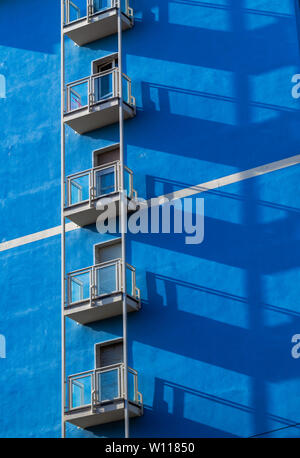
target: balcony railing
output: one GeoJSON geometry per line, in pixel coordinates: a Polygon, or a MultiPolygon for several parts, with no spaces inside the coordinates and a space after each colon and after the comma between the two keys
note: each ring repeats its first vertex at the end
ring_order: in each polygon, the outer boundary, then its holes
{"type": "MultiPolygon", "coordinates": [[[[102,166],[101,166],[84,171],[68,176],[66,180],[67,189],[66,196],[66,205],[67,207],[89,201],[91,207],[95,200],[103,196],[107,196],[113,193],[120,192],[121,174],[120,161],[115,161],[102,166]]],[[[129,199],[137,198],[137,194],[133,187],[133,172],[125,166],[124,169],[125,186],[126,194],[129,199]]]]}
{"type": "MultiPolygon", "coordinates": [[[[110,70],[86,77],[66,85],[66,101],[65,112],[68,113],[88,107],[88,111],[91,111],[92,107],[111,98],[119,97],[119,72],[118,68],[110,70]]],[[[132,95],[131,88],[131,79],[126,75],[122,73],[123,93],[123,101],[131,106],[135,106],[135,99],[132,95]]]]}
{"type": "MultiPolygon", "coordinates": [[[[88,407],[92,408],[102,403],[106,403],[118,399],[124,399],[125,395],[124,388],[124,379],[125,371],[124,364],[121,363],[69,376],[67,380],[67,411],[88,407]]],[[[128,400],[137,404],[142,405],[142,396],[138,389],[138,373],[134,369],[128,368],[128,400]]]]}
{"type": "MultiPolygon", "coordinates": [[[[65,0],[64,5],[64,24],[66,25],[84,18],[87,18],[88,21],[92,19],[93,16],[112,8],[117,8],[119,4],[118,0],[65,0]]],[[[129,17],[133,17],[133,11],[130,5],[129,0],[121,0],[121,10],[125,15],[129,17]]]]}
{"type": "MultiPolygon", "coordinates": [[[[72,306],[85,301],[90,301],[91,303],[95,300],[99,298],[119,292],[122,292],[124,289],[122,285],[122,272],[123,264],[120,258],[115,260],[109,261],[89,267],[71,272],[67,274],[66,306],[72,306]]],[[[135,268],[128,264],[126,264],[126,291],[128,295],[138,300],[140,299],[140,291],[136,284],[136,273],[135,268]]]]}

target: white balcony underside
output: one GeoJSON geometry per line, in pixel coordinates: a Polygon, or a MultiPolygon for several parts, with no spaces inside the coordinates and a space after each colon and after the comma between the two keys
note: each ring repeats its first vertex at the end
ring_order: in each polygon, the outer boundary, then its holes
{"type": "MultiPolygon", "coordinates": [[[[65,316],[83,325],[90,323],[110,318],[115,316],[122,315],[122,293],[115,293],[108,296],[95,300],[92,306],[90,306],[90,300],[83,301],[77,304],[66,307],[64,312],[65,316]]],[[[127,313],[138,311],[140,308],[140,301],[130,296],[127,296],[127,313]]]]}
{"type": "MultiPolygon", "coordinates": [[[[89,110],[88,106],[64,114],[64,122],[79,134],[84,134],[92,131],[118,122],[119,120],[119,98],[112,98],[93,105],[89,110]]],[[[135,107],[130,106],[124,102],[123,105],[124,120],[135,117],[136,112],[135,107]]]]}
{"type": "MultiPolygon", "coordinates": [[[[78,409],[65,413],[65,420],[83,429],[107,423],[123,420],[124,418],[124,401],[125,400],[121,399],[108,402],[95,407],[95,411],[93,413],[90,406],[86,407],[87,408],[78,409]]],[[[135,417],[143,415],[143,406],[130,402],[128,403],[129,417],[135,417]]]]}
{"type": "MultiPolygon", "coordinates": [[[[66,217],[76,224],[82,227],[87,225],[96,223],[97,218],[103,210],[97,210],[95,206],[96,204],[110,207],[109,206],[113,205],[115,206],[113,210],[115,215],[118,216],[120,209],[120,193],[118,192],[108,196],[104,196],[94,200],[91,208],[88,201],[76,204],[65,208],[64,212],[64,216],[66,217]]],[[[130,207],[130,200],[128,200],[128,206],[127,204],[128,213],[133,210],[130,207]]],[[[105,209],[108,207],[104,207],[105,209]]]]}
{"type": "Polygon", "coordinates": [[[100,213],[95,207],[90,207],[88,203],[84,203],[80,204],[64,209],[64,216],[66,217],[76,224],[81,227],[95,223],[100,213]]]}
{"type": "MultiPolygon", "coordinates": [[[[90,17],[90,22],[88,22],[86,17],[74,21],[70,24],[64,26],[64,34],[74,41],[77,45],[82,46],[110,35],[118,33],[118,15],[117,8],[112,8],[95,14],[90,17]]],[[[134,21],[122,13],[122,27],[123,31],[127,30],[133,27],[134,21]]]]}

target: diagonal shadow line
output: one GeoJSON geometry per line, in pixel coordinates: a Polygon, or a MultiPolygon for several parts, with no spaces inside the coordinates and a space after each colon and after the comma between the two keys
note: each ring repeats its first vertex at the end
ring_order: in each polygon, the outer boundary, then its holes
{"type": "MultiPolygon", "coordinates": [[[[169,191],[164,192],[164,194],[171,194],[177,191],[181,191],[187,188],[194,190],[198,190],[198,185],[196,186],[190,183],[182,182],[175,180],[167,179],[150,175],[146,175],[146,183],[148,191],[147,194],[155,194],[154,188],[156,183],[161,184],[167,187],[176,188],[169,191]]],[[[205,190],[206,195],[211,195],[219,197],[222,197],[238,201],[244,202],[249,200],[246,194],[245,195],[216,190],[210,189],[206,189],[205,186],[201,189],[201,186],[199,186],[199,191],[205,190]]],[[[253,204],[278,210],[283,211],[294,213],[300,213],[300,208],[298,208],[274,202],[267,201],[259,199],[253,200],[253,204]]]]}
{"type": "MultiPolygon", "coordinates": [[[[235,301],[246,304],[248,303],[248,299],[245,297],[236,295],[212,288],[185,281],[181,279],[176,279],[165,276],[161,274],[154,274],[157,280],[172,282],[178,286],[199,291],[226,299],[235,301]]],[[[277,312],[284,315],[293,316],[300,319],[300,312],[266,303],[260,302],[258,305],[266,309],[277,312]]]]}
{"type": "MultiPolygon", "coordinates": [[[[223,405],[229,407],[240,410],[247,413],[255,414],[255,408],[248,406],[214,395],[179,384],[158,378],[156,380],[164,386],[169,387],[174,389],[178,389],[184,392],[195,396],[201,398],[223,405]]],[[[266,412],[265,415],[270,419],[279,423],[287,425],[289,427],[298,426],[300,423],[296,423],[290,419],[273,414],[269,412],[266,412]]]]}
{"type": "MultiPolygon", "coordinates": [[[[181,94],[189,96],[193,96],[201,98],[207,98],[207,99],[224,101],[230,103],[239,103],[239,98],[235,97],[228,96],[220,94],[203,91],[188,89],[167,85],[143,81],[142,84],[148,87],[146,89],[151,89],[163,90],[169,93],[181,94]]],[[[247,102],[248,106],[268,109],[281,112],[290,112],[299,113],[299,109],[283,106],[275,104],[265,103],[253,100],[248,100],[247,102]]],[[[142,107],[136,107],[140,110],[142,110],[142,107]]]]}

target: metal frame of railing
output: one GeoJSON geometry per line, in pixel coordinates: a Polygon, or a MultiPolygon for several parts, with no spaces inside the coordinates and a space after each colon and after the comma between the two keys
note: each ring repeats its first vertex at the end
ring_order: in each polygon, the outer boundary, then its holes
{"type": "MultiPolygon", "coordinates": [[[[122,262],[121,258],[119,258],[114,260],[101,263],[81,269],[76,270],[68,273],[66,277],[66,296],[65,307],[66,307],[80,303],[83,301],[90,301],[90,305],[92,306],[93,301],[99,298],[118,292],[124,292],[124,286],[122,283],[122,262]],[[101,294],[97,294],[98,287],[97,280],[97,270],[107,267],[111,266],[116,264],[116,283],[115,281],[116,289],[108,293],[101,294]],[[72,300],[71,285],[71,281],[76,281],[76,277],[89,273],[89,297],[85,297],[73,302],[72,300]]],[[[131,292],[126,292],[131,296],[140,301],[140,289],[136,285],[136,269],[132,266],[126,262],[126,267],[131,273],[131,282],[132,288],[131,292]]]]}
{"type": "Polygon", "coordinates": [[[81,18],[80,12],[80,8],[73,2],[70,0],[64,0],[64,25],[74,22],[70,20],[71,15],[70,12],[70,7],[72,7],[76,12],[77,10],[77,20],[81,18]]]}
{"type": "MultiPolygon", "coordinates": [[[[81,13],[81,9],[75,4],[76,0],[72,1],[73,0],[64,0],[64,26],[71,24],[77,20],[86,18],[89,23],[91,19],[94,16],[102,13],[109,9],[118,8],[118,0],[111,0],[111,5],[100,9],[96,11],[94,5],[94,0],[86,0],[86,9],[82,16],[81,13]],[[77,13],[77,18],[71,20],[71,12],[69,11],[73,8],[76,15],[77,13]]],[[[130,6],[130,0],[123,0],[123,3],[125,3],[123,10],[122,8],[122,13],[131,18],[133,17],[133,10],[130,6]]]]}
{"type": "MultiPolygon", "coordinates": [[[[92,412],[97,405],[113,401],[119,399],[124,399],[125,395],[124,390],[124,372],[125,370],[124,363],[119,363],[104,367],[71,375],[66,378],[68,398],[67,400],[66,411],[73,411],[91,406],[92,412]],[[110,372],[118,369],[118,383],[117,396],[110,399],[101,399],[101,386],[99,383],[99,375],[105,373],[110,372]],[[81,380],[88,377],[91,377],[90,386],[90,403],[84,403],[84,401],[77,406],[73,407],[73,396],[72,385],[77,383],[78,387],[81,380]]],[[[131,401],[142,406],[143,402],[142,394],[138,390],[138,372],[128,366],[128,372],[133,375],[134,379],[133,391],[134,393],[133,399],[128,399],[131,401]]],[[[85,388],[83,384],[83,389],[85,388]]]]}
{"type": "MultiPolygon", "coordinates": [[[[79,110],[88,106],[88,111],[90,112],[92,107],[97,104],[102,103],[110,99],[111,98],[120,97],[120,93],[118,79],[119,70],[116,66],[116,68],[88,76],[67,84],[66,87],[66,93],[65,114],[70,113],[79,110]],[[95,90],[95,80],[106,76],[112,73],[112,96],[100,98],[96,101],[95,90]],[[87,92],[86,96],[87,102],[82,104],[80,101],[82,96],[73,88],[86,83],[87,85],[87,92]],[[78,107],[71,109],[72,104],[71,99],[72,94],[78,98],[78,107]]],[[[126,75],[122,72],[122,77],[127,83],[127,100],[123,100],[130,106],[135,106],[135,98],[132,94],[132,86],[131,79],[126,75]]]]}
{"type": "MultiPolygon", "coordinates": [[[[90,208],[94,205],[94,201],[101,197],[105,197],[110,195],[112,193],[102,194],[98,194],[96,184],[96,176],[98,172],[103,171],[107,169],[114,168],[114,191],[111,193],[119,192],[121,191],[120,184],[120,161],[117,160],[109,163],[70,175],[66,177],[66,206],[68,207],[80,204],[89,201],[90,208]],[[89,191],[89,199],[83,199],[77,202],[72,203],[72,193],[71,188],[72,184],[76,186],[76,179],[89,175],[89,186],[88,184],[89,191]]],[[[137,199],[137,193],[133,187],[133,171],[124,165],[124,169],[125,169],[129,176],[129,186],[127,197],[130,199],[137,199]]]]}

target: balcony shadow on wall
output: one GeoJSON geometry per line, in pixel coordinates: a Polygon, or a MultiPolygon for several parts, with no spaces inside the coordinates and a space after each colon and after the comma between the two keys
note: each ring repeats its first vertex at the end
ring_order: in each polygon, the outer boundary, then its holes
{"type": "Polygon", "coordinates": [[[0,7],[0,46],[4,46],[9,47],[51,54],[55,52],[54,48],[60,41],[60,2],[51,0],[31,0],[29,5],[22,0],[14,0],[12,5],[12,0],[1,0],[0,7]]]}
{"type": "MultiPolygon", "coordinates": [[[[247,225],[239,224],[208,217],[205,218],[205,234],[204,241],[199,245],[185,245],[185,234],[134,234],[134,240],[138,243],[151,245],[174,253],[188,255],[194,258],[205,259],[231,266],[247,269],[249,266],[262,274],[267,274],[279,272],[299,266],[300,248],[300,241],[298,236],[299,222],[297,214],[289,215],[278,221],[258,225],[250,229],[247,225]],[[284,238],[288,232],[291,238],[284,238]],[[243,251],[237,248],[243,246],[243,251]]],[[[127,240],[131,240],[131,234],[128,234],[127,240]]]]}
{"type": "MultiPolygon", "coordinates": [[[[196,421],[186,418],[187,412],[185,400],[189,399],[189,407],[205,414],[211,409],[206,408],[211,404],[216,411],[215,419],[219,424],[223,422],[222,417],[218,415],[218,410],[227,409],[228,415],[233,415],[238,411],[251,416],[254,414],[254,409],[248,406],[214,395],[171,382],[160,378],[155,378],[154,399],[152,408],[145,406],[145,414],[146,430],[152,432],[147,437],[198,437],[202,438],[221,437],[225,438],[238,436],[196,421]]],[[[293,425],[294,423],[285,418],[269,414],[267,417],[280,427],[293,425]]],[[[132,425],[135,435],[143,437],[145,431],[140,428],[141,424],[138,420],[132,419],[132,425]]]]}
{"type": "MultiPolygon", "coordinates": [[[[231,71],[240,70],[241,66],[258,74],[276,68],[290,65],[294,62],[292,56],[285,52],[284,46],[289,43],[291,23],[294,19],[294,15],[243,7],[244,0],[238,2],[231,0],[227,5],[213,2],[153,0],[130,0],[135,14],[135,24],[132,30],[126,31],[123,35],[125,55],[154,59],[174,63],[179,63],[231,71]],[[244,17],[248,14],[273,19],[273,23],[267,23],[256,29],[246,29],[244,17]],[[270,43],[271,39],[277,54],[270,53],[270,43]],[[175,4],[179,10],[169,11],[175,4]],[[189,8],[193,8],[193,13],[189,14],[189,8]],[[159,44],[154,40],[159,36],[159,44]],[[215,15],[222,12],[223,17],[215,15]],[[265,59],[260,59],[260,55],[264,55],[265,59]],[[258,48],[261,54],[257,55],[258,48]],[[212,11],[212,15],[207,14],[212,11]]],[[[101,49],[111,51],[110,43],[101,41],[84,45],[91,49],[97,49],[101,42],[101,49]]]]}
{"type": "MultiPolygon", "coordinates": [[[[147,272],[144,283],[147,289],[144,294],[149,300],[143,302],[142,312],[131,316],[129,324],[133,341],[219,367],[251,377],[255,386],[253,390],[253,407],[256,426],[254,432],[259,433],[269,430],[265,424],[269,418],[267,412],[273,409],[273,405],[267,409],[270,399],[266,384],[295,379],[299,372],[294,360],[290,356],[290,337],[298,331],[300,324],[299,314],[283,307],[264,303],[262,293],[263,289],[262,278],[266,275],[275,274],[299,267],[299,210],[291,207],[261,200],[254,193],[253,182],[248,181],[241,196],[219,190],[206,192],[206,196],[213,195],[222,199],[238,200],[242,202],[241,224],[209,217],[205,221],[206,237],[204,243],[196,247],[185,245],[180,235],[156,235],[140,234],[128,237],[130,255],[132,241],[167,250],[170,256],[175,256],[178,263],[182,254],[191,256],[189,269],[201,272],[198,260],[210,260],[220,265],[237,267],[245,271],[246,278],[245,297],[240,297],[199,284],[172,277],[165,273],[147,272]],[[220,320],[201,314],[201,304],[206,304],[205,314],[211,297],[219,296],[224,300],[244,305],[249,311],[249,322],[246,328],[222,322],[233,319],[225,305],[220,320]],[[257,216],[259,207],[281,211],[280,217],[271,222],[261,223],[257,216]],[[270,326],[265,321],[265,310],[277,313],[288,318],[288,322],[270,326]],[[193,298],[194,305],[188,311],[183,309],[178,299],[178,288],[187,288],[186,297],[193,298]],[[158,281],[163,283],[165,292],[163,296],[158,293],[158,281]],[[152,325],[154,316],[160,316],[155,330],[152,325]]],[[[177,183],[160,180],[172,191],[177,183]]],[[[133,359],[131,343],[129,349],[129,358],[133,359]]],[[[289,424],[295,423],[294,419],[288,418],[289,424]]]]}
{"type": "MultiPolygon", "coordinates": [[[[181,255],[190,255],[189,270],[197,273],[201,279],[201,269],[205,269],[205,258],[223,267],[224,274],[228,276],[226,266],[237,267],[245,273],[245,297],[236,297],[194,282],[172,277],[160,270],[161,274],[154,272],[147,272],[146,277],[148,300],[145,304],[137,326],[136,317],[132,320],[135,325],[135,339],[151,347],[160,348],[170,353],[178,354],[241,374],[246,374],[252,380],[251,401],[254,411],[253,416],[253,434],[258,434],[274,428],[269,427],[270,418],[268,412],[281,412],[281,408],[270,401],[270,384],[296,379],[299,375],[298,367],[290,354],[291,346],[290,341],[293,334],[297,333],[300,326],[299,314],[279,305],[275,294],[275,303],[267,304],[263,301],[266,275],[272,276],[298,268],[300,251],[299,235],[299,209],[259,199],[258,190],[253,181],[249,180],[241,185],[244,191],[240,197],[219,190],[206,192],[206,198],[212,195],[220,197],[220,206],[223,198],[241,201],[240,214],[241,223],[233,223],[224,215],[225,220],[209,217],[205,217],[205,238],[203,243],[196,247],[185,245],[179,235],[155,235],[139,234],[129,238],[129,242],[136,241],[141,244],[149,244],[164,250],[164,256],[169,258],[168,266],[174,262],[173,253],[178,265],[181,261],[181,255]],[[227,308],[225,303],[218,321],[209,311],[209,303],[214,308],[216,295],[227,302],[244,304],[244,309],[248,310],[248,323],[242,327],[229,323],[234,320],[231,307],[227,308]],[[271,324],[266,320],[266,311],[271,311],[277,317],[287,317],[277,323],[271,324]],[[269,210],[280,210],[279,215],[264,223],[264,209],[269,210]],[[160,316],[155,331],[149,325],[155,316],[160,316]],[[178,298],[178,288],[186,288],[186,295],[181,294],[181,303],[178,298]],[[163,294],[158,293],[158,281],[164,283],[163,294]],[[187,297],[188,303],[182,302],[182,297],[187,297]]],[[[172,192],[177,183],[160,180],[172,192]]],[[[298,422],[293,411],[287,421],[291,424],[298,422]]],[[[288,308],[294,297],[286,295],[285,302],[288,308]]],[[[282,293],[279,288],[278,294],[280,299],[282,293]]],[[[150,181],[151,187],[155,179],[150,181]]]]}
{"type": "MultiPolygon", "coordinates": [[[[146,193],[149,199],[153,197],[157,197],[161,195],[165,195],[176,198],[176,192],[185,190],[190,190],[194,191],[194,197],[214,196],[242,202],[246,200],[246,195],[244,196],[234,193],[227,192],[222,189],[226,189],[227,185],[214,189],[207,189],[202,183],[196,184],[175,180],[168,179],[151,175],[146,175],[146,193]]],[[[275,202],[267,201],[259,199],[255,199],[255,204],[261,207],[277,209],[283,211],[290,212],[293,214],[300,214],[300,209],[275,202]]],[[[255,178],[254,174],[253,178],[255,178]]]]}
{"type": "Polygon", "coordinates": [[[290,340],[285,337],[290,336],[300,327],[300,314],[282,307],[260,302],[254,305],[249,303],[249,298],[235,295],[219,290],[209,288],[203,285],[176,279],[163,275],[146,272],[148,300],[143,302],[143,313],[133,317],[130,324],[134,329],[134,340],[159,349],[198,361],[203,361],[217,367],[222,367],[231,371],[252,376],[256,375],[270,381],[288,380],[298,375],[299,371],[294,361],[290,356],[290,340]],[[228,323],[231,308],[226,308],[229,303],[236,303],[236,307],[244,306],[256,308],[267,310],[286,316],[289,320],[279,325],[269,326],[261,324],[254,332],[250,329],[228,323]],[[221,321],[205,316],[208,312],[207,304],[212,303],[212,310],[216,307],[216,298],[224,302],[224,315],[220,317],[221,321]],[[189,299],[189,309],[193,308],[193,312],[184,308],[178,300],[178,289],[187,291],[186,295],[189,299]],[[157,292],[159,283],[164,285],[165,298],[157,292]],[[154,329],[152,323],[154,318],[159,316],[159,321],[154,329]],[[284,335],[284,341],[281,340],[284,335]]]}
{"type": "MultiPolygon", "coordinates": [[[[133,5],[140,15],[134,30],[124,35],[124,47],[128,57],[127,62],[129,77],[132,66],[137,76],[143,73],[143,65],[151,67],[153,72],[153,82],[133,80],[138,103],[138,113],[136,118],[125,126],[127,144],[180,156],[204,160],[245,169],[295,154],[300,140],[298,127],[300,115],[291,98],[288,104],[277,97],[276,87],[270,100],[269,76],[274,72],[274,77],[278,81],[279,70],[298,64],[297,52],[291,49],[290,42],[291,15],[243,8],[243,3],[231,1],[229,5],[205,4],[201,2],[183,2],[188,13],[190,5],[206,11],[225,11],[228,17],[228,30],[217,30],[217,24],[207,24],[207,28],[179,25],[184,18],[177,16],[178,24],[170,22],[169,5],[175,3],[155,1],[138,3],[133,5]],[[255,15],[259,18],[264,17],[273,21],[252,30],[246,20],[248,14],[255,15]],[[150,59],[135,69],[131,56],[150,59]],[[168,82],[176,75],[176,85],[156,83],[165,81],[165,72],[169,73],[168,82]],[[266,73],[264,81],[258,88],[255,79],[266,73]],[[191,43],[206,43],[195,50],[191,43]],[[160,37],[159,47],[154,44],[154,37],[160,37]],[[176,63],[191,65],[181,70],[176,63]],[[215,90],[213,85],[208,81],[216,81],[215,90]],[[163,64],[156,66],[155,59],[163,64]],[[271,53],[269,49],[276,49],[276,53],[271,53]]],[[[102,130],[88,135],[94,138],[103,138],[115,141],[110,132],[102,130]]],[[[103,46],[111,52],[111,43],[103,46]]],[[[286,81],[287,76],[284,70],[281,77],[286,81]]]]}
{"type": "MultiPolygon", "coordinates": [[[[215,431],[216,437],[227,437],[231,428],[226,431],[228,407],[241,410],[249,425],[254,424],[253,429],[244,430],[236,428],[236,434],[244,436],[267,431],[274,427],[294,424],[299,421],[294,412],[285,416],[281,415],[281,409],[271,403],[269,387],[275,384],[296,379],[299,375],[299,368],[290,355],[290,338],[300,327],[300,314],[292,310],[260,302],[253,303],[253,297],[239,297],[219,290],[215,290],[201,285],[147,272],[147,287],[150,301],[143,302],[143,313],[130,319],[129,326],[130,333],[137,349],[137,343],[166,352],[167,358],[165,364],[175,368],[178,361],[177,355],[193,360],[209,364],[211,372],[213,367],[226,369],[226,379],[230,373],[246,375],[253,388],[248,388],[253,397],[250,396],[248,406],[243,406],[236,402],[234,391],[230,399],[220,398],[224,386],[218,369],[215,376],[220,383],[214,383],[211,393],[204,394],[211,402],[206,408],[224,424],[224,431],[215,431]],[[241,306],[249,308],[249,316],[263,316],[269,311],[284,318],[283,322],[277,325],[269,325],[259,321],[254,328],[245,328],[225,322],[231,319],[234,306],[229,306],[235,302],[237,309],[241,306]],[[220,316],[220,321],[214,318],[214,313],[209,312],[209,303],[213,312],[216,308],[216,296],[223,305],[223,312],[220,316]],[[184,302],[178,302],[178,289],[185,289],[189,307],[192,312],[183,309],[184,302]],[[165,294],[158,293],[158,283],[164,283],[165,294]],[[152,324],[155,317],[159,317],[154,328],[152,324]],[[267,423],[272,424],[270,429],[267,423]]],[[[150,431],[155,435],[168,437],[175,430],[174,436],[178,434],[175,424],[181,425],[181,437],[197,434],[207,438],[213,433],[206,426],[199,409],[199,422],[195,421],[191,424],[187,421],[170,416],[162,399],[161,388],[156,386],[153,400],[146,396],[145,418],[140,423],[133,421],[139,435],[139,428],[149,428],[148,421],[156,419],[157,432],[150,431]]],[[[183,393],[174,396],[173,409],[177,416],[188,410],[183,393]]],[[[161,372],[159,367],[152,364],[144,378],[149,383],[148,377],[154,377],[161,372]]],[[[176,378],[182,378],[186,369],[176,367],[176,378]]],[[[232,388],[237,383],[236,377],[232,376],[232,388]]],[[[193,385],[197,383],[198,371],[194,376],[193,385]]],[[[164,357],[161,352],[160,367],[164,357]]],[[[132,349],[130,345],[130,359],[132,359],[132,349]]],[[[143,393],[143,382],[139,386],[143,393]]],[[[192,391],[187,386],[184,391],[192,391]]],[[[240,386],[241,391],[247,387],[240,386]]],[[[169,383],[174,384],[172,379],[169,383]]]]}
{"type": "Polygon", "coordinates": [[[142,108],[138,108],[136,121],[127,125],[128,141],[135,146],[165,152],[174,155],[174,164],[177,156],[198,159],[220,164],[232,165],[242,170],[280,159],[295,154],[299,143],[299,138],[295,130],[296,125],[300,120],[300,114],[298,110],[278,105],[252,101],[245,101],[244,108],[249,111],[249,119],[245,122],[240,122],[239,113],[241,100],[237,97],[223,96],[219,94],[157,84],[141,82],[142,108]],[[270,113],[272,119],[261,120],[259,115],[255,118],[255,110],[270,113]],[[290,133],[288,146],[285,138],[290,133]]]}
{"type": "MultiPolygon", "coordinates": [[[[239,102],[236,98],[221,96],[217,94],[179,88],[165,85],[142,82],[141,86],[142,102],[141,107],[137,107],[137,116],[125,122],[125,143],[142,149],[148,149],[173,155],[174,164],[179,163],[176,156],[202,160],[207,162],[227,165],[243,170],[285,158],[295,154],[299,144],[299,136],[295,128],[300,122],[300,112],[296,109],[263,103],[250,102],[245,105],[250,110],[261,110],[272,114],[272,118],[263,121],[259,119],[240,124],[237,115],[239,102]],[[225,107],[226,103],[230,112],[235,111],[230,120],[227,116],[225,107]],[[191,106],[189,113],[179,114],[184,106],[191,106]],[[289,135],[288,146],[286,139],[289,135]]],[[[93,139],[100,140],[116,141],[116,129],[104,128],[84,135],[93,139]]],[[[198,169],[201,174],[201,162],[198,169]]]]}
{"type": "MultiPolygon", "coordinates": [[[[152,82],[141,81],[141,109],[135,123],[128,125],[128,135],[130,144],[176,155],[198,158],[222,164],[234,165],[242,169],[294,154],[298,147],[299,137],[296,127],[300,117],[293,108],[270,102],[268,82],[268,76],[274,72],[274,78],[278,78],[279,70],[292,65],[298,65],[297,41],[293,52],[290,45],[290,30],[294,16],[270,11],[247,9],[244,2],[231,1],[226,5],[198,2],[184,2],[186,18],[173,16],[172,24],[170,8],[177,3],[155,1],[137,3],[134,7],[142,12],[142,22],[138,23],[135,33],[126,35],[126,52],[130,55],[157,60],[163,64],[155,66],[155,60],[151,63],[155,77],[152,82]],[[179,25],[188,19],[189,7],[194,7],[195,14],[199,6],[199,17],[202,21],[201,13],[225,11],[227,30],[218,30],[218,23],[207,23],[207,28],[179,25]],[[165,81],[164,70],[173,73],[176,69],[175,62],[190,65],[181,79],[179,67],[176,74],[177,87],[154,82],[156,80],[165,81]],[[249,18],[267,19],[266,24],[252,30],[249,26],[249,18]],[[216,92],[204,90],[207,80],[216,80],[216,92]],[[265,83],[261,83],[259,88],[253,85],[258,77],[266,73],[265,83]],[[189,103],[188,115],[180,114],[180,107],[189,103]],[[160,46],[153,45],[154,37],[160,37],[160,46]],[[197,53],[191,43],[206,43],[197,47],[197,53]],[[228,119],[229,112],[233,112],[232,119],[228,119]],[[252,95],[254,89],[258,90],[256,96],[252,95]],[[156,7],[156,14],[149,10],[156,7]],[[180,105],[180,98],[186,101],[180,105]],[[273,54],[269,49],[277,49],[273,54]],[[289,139],[288,146],[286,140],[287,135],[289,139]],[[185,83],[185,89],[180,83],[185,83]]],[[[272,99],[277,100],[276,87],[272,99]]],[[[282,78],[286,81],[287,76],[283,73],[282,78]]]]}

